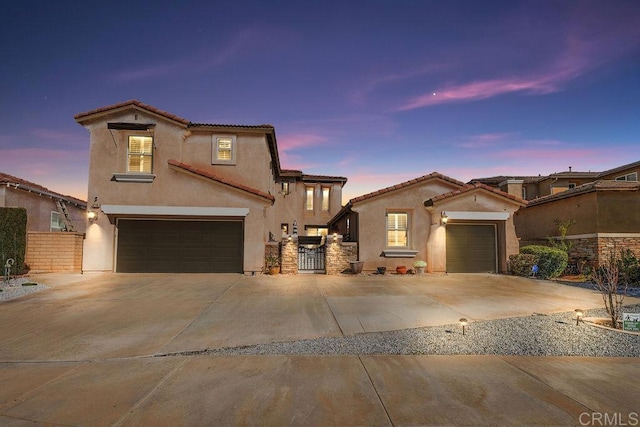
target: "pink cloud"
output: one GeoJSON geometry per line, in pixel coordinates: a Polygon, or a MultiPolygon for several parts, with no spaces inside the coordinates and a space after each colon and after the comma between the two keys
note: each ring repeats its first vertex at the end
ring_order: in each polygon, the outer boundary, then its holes
{"type": "Polygon", "coordinates": [[[454,102],[467,102],[485,99],[509,93],[520,92],[531,94],[549,94],[560,90],[560,85],[558,85],[566,79],[560,79],[555,75],[547,75],[527,77],[510,77],[490,80],[478,81],[460,85],[453,85],[418,96],[410,99],[396,108],[397,111],[404,111],[419,108],[454,102]]]}

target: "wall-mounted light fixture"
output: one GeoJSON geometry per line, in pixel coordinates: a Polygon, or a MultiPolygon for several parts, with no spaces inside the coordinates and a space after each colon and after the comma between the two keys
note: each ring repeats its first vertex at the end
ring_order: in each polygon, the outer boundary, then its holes
{"type": "Polygon", "coordinates": [[[584,311],[581,309],[575,309],[576,317],[576,326],[578,326],[581,319],[584,315],[584,311]]]}
{"type": "Polygon", "coordinates": [[[333,241],[336,242],[338,241],[338,237],[337,233],[333,233],[333,241]]]}
{"type": "Polygon", "coordinates": [[[87,211],[87,216],[90,222],[94,222],[98,220],[98,212],[100,209],[100,205],[98,202],[98,198],[97,195],[94,199],[94,201],[87,211]]]}
{"type": "Polygon", "coordinates": [[[441,223],[444,225],[446,225],[448,221],[448,217],[445,211],[441,212],[441,223]]]}
{"type": "Polygon", "coordinates": [[[465,318],[460,318],[459,321],[462,328],[463,335],[465,335],[465,327],[468,323],[468,320],[465,318]]]}

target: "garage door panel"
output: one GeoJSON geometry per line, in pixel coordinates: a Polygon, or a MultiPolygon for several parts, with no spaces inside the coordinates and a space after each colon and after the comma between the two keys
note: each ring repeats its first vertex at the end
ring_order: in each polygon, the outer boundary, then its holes
{"type": "Polygon", "coordinates": [[[497,255],[496,252],[496,231],[495,226],[486,224],[481,225],[459,224],[447,224],[446,240],[447,271],[452,273],[495,272],[497,255]]]}
{"type": "Polygon", "coordinates": [[[199,221],[121,220],[118,223],[118,236],[117,271],[122,272],[242,272],[243,240],[243,221],[199,221]]]}

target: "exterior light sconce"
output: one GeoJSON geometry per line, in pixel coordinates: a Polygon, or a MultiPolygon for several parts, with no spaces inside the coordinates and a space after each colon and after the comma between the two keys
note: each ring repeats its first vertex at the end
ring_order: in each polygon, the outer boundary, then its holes
{"type": "Polygon", "coordinates": [[[333,241],[336,242],[337,242],[338,238],[338,237],[337,233],[333,233],[333,241]]]}
{"type": "Polygon", "coordinates": [[[462,328],[462,332],[464,336],[465,334],[465,327],[468,323],[468,320],[465,318],[460,318],[459,321],[462,328]]]}
{"type": "Polygon", "coordinates": [[[581,319],[584,315],[584,311],[581,309],[575,309],[576,317],[576,326],[578,326],[581,319]]]}
{"type": "Polygon", "coordinates": [[[94,199],[94,201],[87,212],[87,216],[90,222],[92,223],[98,220],[98,212],[100,209],[100,205],[98,202],[98,198],[97,195],[94,199]]]}
{"type": "Polygon", "coordinates": [[[290,235],[289,234],[287,239],[289,243],[290,242],[292,241],[292,236],[290,235]]]}
{"type": "Polygon", "coordinates": [[[445,212],[441,212],[441,223],[444,225],[446,225],[448,221],[448,217],[445,212]]]}

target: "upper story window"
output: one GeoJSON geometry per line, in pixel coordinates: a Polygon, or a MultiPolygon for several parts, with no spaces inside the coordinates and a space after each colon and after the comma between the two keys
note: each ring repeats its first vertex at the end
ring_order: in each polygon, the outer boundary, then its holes
{"type": "Polygon", "coordinates": [[[127,172],[140,173],[152,173],[153,169],[153,136],[133,136],[129,136],[128,145],[127,172]]]}
{"type": "Polygon", "coordinates": [[[616,177],[615,180],[626,181],[632,181],[637,182],[638,180],[638,176],[637,172],[633,172],[622,176],[616,177]]]}
{"type": "Polygon", "coordinates": [[[388,247],[408,247],[408,213],[387,213],[386,229],[387,237],[386,242],[388,247]]]}
{"type": "Polygon", "coordinates": [[[313,211],[314,209],[314,187],[306,187],[305,190],[305,209],[308,211],[313,211]]]}
{"type": "Polygon", "coordinates": [[[229,135],[223,136],[219,135],[217,136],[213,136],[212,159],[212,164],[236,164],[236,135],[229,135]]]}
{"type": "Polygon", "coordinates": [[[569,189],[572,189],[576,187],[576,184],[574,183],[569,183],[568,186],[569,189]]]}
{"type": "Polygon", "coordinates": [[[527,200],[527,191],[526,187],[523,186],[522,189],[522,194],[521,196],[523,200],[527,200]]]}
{"type": "Polygon", "coordinates": [[[322,190],[322,211],[327,212],[329,211],[330,205],[329,201],[330,199],[330,188],[328,187],[323,187],[322,190]]]}
{"type": "Polygon", "coordinates": [[[282,182],[281,185],[281,191],[283,195],[287,195],[290,194],[290,183],[288,182],[282,182]]]}

